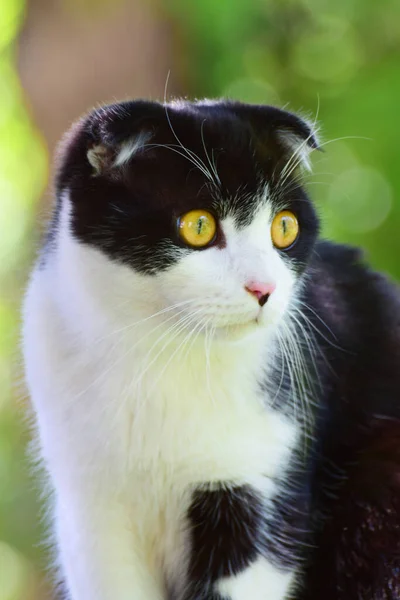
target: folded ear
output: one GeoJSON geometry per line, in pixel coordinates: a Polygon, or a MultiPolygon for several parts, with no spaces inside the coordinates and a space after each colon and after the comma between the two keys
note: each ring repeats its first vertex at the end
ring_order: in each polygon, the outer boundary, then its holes
{"type": "Polygon", "coordinates": [[[280,154],[280,158],[286,162],[290,159],[294,165],[302,166],[309,170],[310,166],[309,156],[312,151],[319,148],[315,127],[296,115],[292,113],[271,106],[257,105],[251,105],[236,103],[232,103],[232,108],[237,115],[249,122],[254,132],[255,137],[262,143],[264,140],[267,145],[274,144],[280,154]]]}
{"type": "Polygon", "coordinates": [[[134,156],[140,154],[156,133],[157,127],[164,115],[163,106],[157,103],[142,101],[132,101],[105,106],[95,110],[72,126],[65,136],[58,149],[56,160],[58,164],[58,176],[56,181],[57,189],[63,189],[75,178],[81,176],[97,176],[104,175],[117,176],[118,168],[134,156]]]}

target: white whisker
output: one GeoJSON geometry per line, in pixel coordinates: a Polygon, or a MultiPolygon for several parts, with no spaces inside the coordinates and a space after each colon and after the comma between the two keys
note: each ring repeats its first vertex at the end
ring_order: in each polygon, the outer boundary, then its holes
{"type": "Polygon", "coordinates": [[[211,168],[211,170],[215,178],[216,182],[221,186],[221,182],[215,167],[215,164],[211,162],[206,146],[204,138],[204,124],[206,120],[203,120],[201,127],[201,137],[204,150],[206,157],[211,168]]]}
{"type": "Polygon", "coordinates": [[[166,85],[164,92],[164,107],[167,120],[171,131],[179,146],[180,146],[189,160],[199,168],[199,169],[210,181],[214,183],[213,176],[207,168],[204,162],[192,151],[187,148],[181,141],[175,131],[172,125],[168,110],[168,106],[166,100],[166,93],[169,77],[167,77],[166,85]]]}
{"type": "Polygon", "coordinates": [[[297,302],[303,306],[308,310],[313,313],[316,317],[326,328],[336,341],[337,341],[337,337],[326,323],[318,314],[315,310],[306,303],[298,299],[297,302]]]}
{"type": "Polygon", "coordinates": [[[158,338],[147,353],[143,360],[143,362],[146,366],[140,374],[135,380],[136,385],[140,384],[144,376],[149,370],[156,360],[186,327],[193,319],[198,314],[202,312],[202,309],[199,309],[193,313],[188,314],[182,318],[170,328],[165,331],[162,336],[158,338]],[[152,359],[153,360],[148,361],[153,351],[162,340],[166,338],[169,338],[162,347],[152,359]]]}
{"type": "MultiPolygon", "coordinates": [[[[189,304],[194,304],[198,302],[197,299],[191,299],[187,300],[173,304],[142,319],[129,323],[123,327],[116,329],[105,335],[94,340],[94,343],[100,343],[112,336],[129,331],[158,316],[162,315],[175,309],[189,304]]],[[[127,300],[126,302],[131,302],[131,300],[127,300]]]]}

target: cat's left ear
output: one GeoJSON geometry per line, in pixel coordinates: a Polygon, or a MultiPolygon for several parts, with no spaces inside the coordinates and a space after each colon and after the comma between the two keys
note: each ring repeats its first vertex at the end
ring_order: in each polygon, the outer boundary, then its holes
{"type": "Polygon", "coordinates": [[[236,103],[232,103],[232,107],[237,115],[247,120],[252,127],[255,137],[259,139],[260,143],[264,143],[268,146],[274,146],[282,162],[292,161],[293,165],[301,166],[309,170],[311,170],[310,155],[313,150],[320,149],[316,126],[295,114],[275,107],[263,105],[251,105],[236,103]]]}
{"type": "Polygon", "coordinates": [[[92,111],[73,125],[60,144],[56,156],[56,164],[57,168],[56,185],[57,190],[61,190],[69,185],[73,181],[80,180],[90,187],[93,177],[102,177],[115,180],[120,176],[122,166],[131,159],[150,155],[149,146],[165,117],[165,110],[161,104],[149,101],[137,100],[103,106],[92,111]]]}
{"type": "Polygon", "coordinates": [[[310,155],[313,150],[321,150],[315,125],[312,124],[294,114],[282,111],[283,114],[274,126],[275,134],[281,145],[287,152],[289,161],[293,156],[293,161],[298,163],[301,166],[310,171],[311,169],[310,155]]]}

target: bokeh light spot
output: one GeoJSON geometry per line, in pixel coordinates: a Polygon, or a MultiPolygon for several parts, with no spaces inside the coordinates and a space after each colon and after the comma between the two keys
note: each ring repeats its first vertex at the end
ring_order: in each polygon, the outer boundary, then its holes
{"type": "Polygon", "coordinates": [[[337,177],[330,189],[328,200],[328,207],[332,217],[341,229],[357,233],[363,233],[371,231],[379,227],[386,219],[391,209],[392,201],[392,191],[387,181],[379,171],[366,167],[356,167],[346,171],[337,177]]]}
{"type": "Polygon", "coordinates": [[[314,32],[305,31],[293,49],[293,68],[301,75],[313,80],[338,84],[345,83],[353,77],[361,62],[361,50],[352,30],[347,22],[338,18],[329,17],[320,22],[314,32]]]}

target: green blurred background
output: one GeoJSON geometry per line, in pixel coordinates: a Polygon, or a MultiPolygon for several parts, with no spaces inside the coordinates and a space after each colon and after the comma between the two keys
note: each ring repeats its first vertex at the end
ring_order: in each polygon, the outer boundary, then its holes
{"type": "Polygon", "coordinates": [[[248,101],[277,104],[318,119],[326,152],[314,156],[314,173],[307,177],[310,192],[320,208],[325,236],[363,246],[374,266],[400,280],[400,167],[398,163],[400,88],[400,0],[169,0],[0,0],[0,600],[41,600],[52,598],[42,572],[47,558],[42,543],[40,483],[28,474],[26,449],[29,438],[25,416],[29,405],[22,381],[19,351],[19,307],[27,276],[51,202],[50,165],[57,140],[75,118],[95,104],[130,97],[162,98],[169,70],[168,94],[195,97],[224,95],[248,101]]]}

